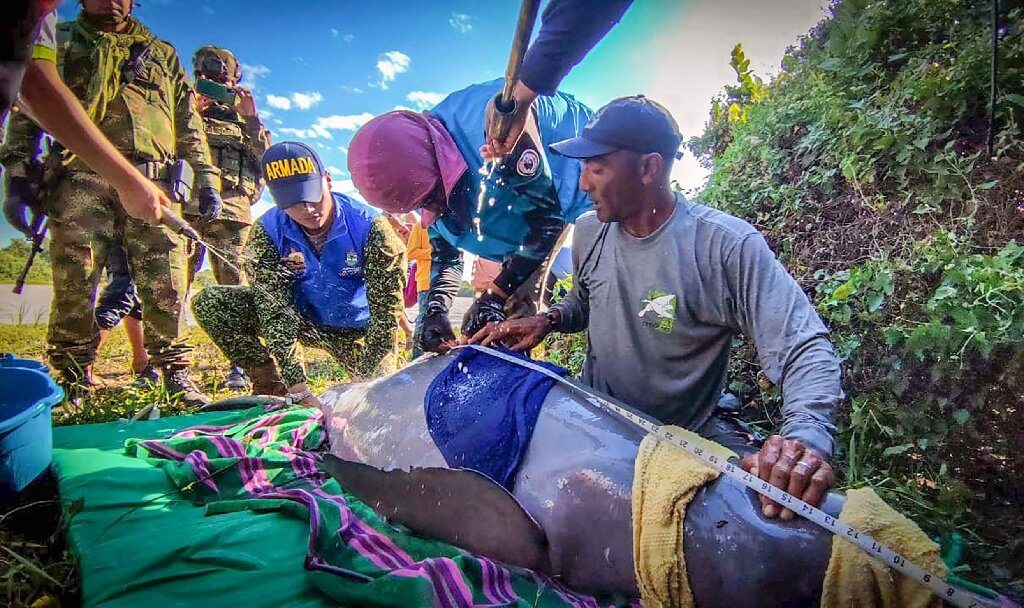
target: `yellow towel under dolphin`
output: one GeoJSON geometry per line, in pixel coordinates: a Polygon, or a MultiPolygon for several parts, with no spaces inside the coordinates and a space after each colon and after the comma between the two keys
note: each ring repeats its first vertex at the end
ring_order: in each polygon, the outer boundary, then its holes
{"type": "MultiPolygon", "coordinates": [[[[717,479],[719,472],[688,453],[649,434],[641,444],[635,466],[632,499],[635,574],[645,608],[691,608],[694,604],[683,553],[683,529],[687,505],[703,485],[717,479]]],[[[938,608],[942,603],[927,587],[901,575],[845,539],[835,537],[823,587],[821,608],[938,608]]],[[[849,490],[839,518],[932,573],[944,578],[947,570],[939,555],[939,548],[914,523],[890,507],[870,489],[849,490]]],[[[692,442],[701,442],[705,449],[725,460],[735,455],[725,448],[678,427],[669,427],[676,436],[684,435],[692,442]]]]}

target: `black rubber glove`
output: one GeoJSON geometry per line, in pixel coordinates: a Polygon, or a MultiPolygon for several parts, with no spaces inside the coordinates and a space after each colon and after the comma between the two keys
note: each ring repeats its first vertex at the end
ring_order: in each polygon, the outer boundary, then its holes
{"type": "Polygon", "coordinates": [[[200,188],[197,194],[199,213],[200,218],[205,221],[212,221],[220,216],[223,204],[220,194],[216,189],[210,187],[200,188]]]}
{"type": "Polygon", "coordinates": [[[495,293],[487,292],[476,299],[467,312],[462,329],[463,336],[470,338],[490,322],[500,323],[507,319],[504,311],[505,299],[495,293]]]}
{"type": "Polygon", "coordinates": [[[10,225],[30,238],[35,236],[29,222],[27,212],[30,211],[34,214],[38,214],[40,210],[38,189],[30,180],[24,177],[13,177],[8,175],[6,181],[6,197],[3,204],[3,210],[5,218],[10,225]]]}
{"type": "Polygon", "coordinates": [[[414,340],[419,349],[425,352],[437,352],[442,344],[455,339],[455,335],[448,316],[448,310],[441,304],[434,302],[429,305],[425,314],[414,333],[414,340]]]}

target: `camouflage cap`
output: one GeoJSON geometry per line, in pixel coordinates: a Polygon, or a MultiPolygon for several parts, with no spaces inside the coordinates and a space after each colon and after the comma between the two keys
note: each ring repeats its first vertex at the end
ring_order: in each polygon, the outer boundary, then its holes
{"type": "Polygon", "coordinates": [[[197,50],[193,57],[193,68],[196,74],[218,82],[234,84],[241,80],[241,66],[232,52],[226,49],[212,45],[204,45],[197,50]]]}

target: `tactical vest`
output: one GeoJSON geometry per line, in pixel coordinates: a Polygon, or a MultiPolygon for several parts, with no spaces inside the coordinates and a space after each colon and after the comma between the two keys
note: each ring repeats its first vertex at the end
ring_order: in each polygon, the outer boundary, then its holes
{"type": "Polygon", "coordinates": [[[97,116],[96,124],[117,149],[133,161],[161,161],[174,157],[177,146],[176,136],[173,68],[177,60],[169,46],[152,36],[146,28],[140,26],[140,37],[151,45],[150,55],[133,81],[127,84],[112,73],[124,69],[124,60],[105,66],[97,65],[95,45],[77,35],[74,21],[60,23],[57,28],[58,66],[62,79],[87,109],[94,101],[98,91],[89,90],[99,69],[105,69],[104,78],[118,81],[117,94],[111,99],[101,116],[97,116]]]}
{"type": "Polygon", "coordinates": [[[203,117],[205,131],[209,145],[213,164],[221,170],[221,178],[224,190],[238,190],[252,201],[260,190],[260,179],[259,168],[247,155],[247,136],[244,130],[244,118],[229,109],[213,106],[203,117]]]}
{"type": "MultiPolygon", "coordinates": [[[[592,208],[592,203],[578,186],[582,165],[578,160],[560,156],[549,156],[525,135],[517,146],[485,180],[481,172],[485,163],[478,149],[484,144],[483,126],[487,104],[500,91],[503,81],[496,80],[466,88],[450,95],[428,113],[444,124],[469,167],[448,200],[452,212],[438,219],[432,227],[449,242],[463,250],[499,262],[519,250],[530,231],[524,214],[538,205],[550,204],[559,206],[564,221],[573,222],[578,216],[592,208]]],[[[553,96],[538,96],[535,108],[542,145],[577,136],[592,116],[592,111],[569,95],[560,92],[553,96]]]]}
{"type": "Polygon", "coordinates": [[[277,207],[271,208],[259,220],[281,258],[297,251],[303,255],[306,272],[298,277],[292,288],[293,301],[296,308],[304,318],[319,326],[362,329],[368,326],[370,315],[363,270],[364,250],[373,221],[381,213],[338,193],[332,193],[335,205],[335,218],[322,252],[317,254],[300,226],[277,207]]]}

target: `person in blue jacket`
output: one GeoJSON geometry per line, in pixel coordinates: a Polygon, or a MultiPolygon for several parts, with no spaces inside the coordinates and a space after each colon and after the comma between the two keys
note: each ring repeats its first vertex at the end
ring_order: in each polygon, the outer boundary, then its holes
{"type": "Polygon", "coordinates": [[[580,162],[572,158],[547,156],[544,143],[577,136],[594,113],[570,95],[561,92],[537,98],[532,105],[532,117],[510,153],[489,163],[483,158],[484,134],[481,125],[490,100],[499,92],[503,81],[495,80],[454,92],[428,112],[394,111],[372,119],[356,133],[349,145],[348,165],[355,187],[369,203],[392,214],[419,210],[424,227],[428,225],[432,250],[431,284],[426,313],[416,332],[416,343],[428,351],[444,350],[455,338],[447,313],[461,283],[463,250],[502,264],[502,270],[481,296],[475,300],[463,322],[462,335],[471,335],[488,323],[506,320],[505,309],[522,309],[522,299],[533,305],[535,287],[543,261],[549,256],[563,228],[592,206],[585,193],[579,189],[580,162]]]}
{"type": "Polygon", "coordinates": [[[261,161],[262,173],[276,206],[259,218],[248,239],[244,258],[250,286],[210,286],[195,295],[192,305],[194,317],[231,362],[241,367],[253,381],[254,394],[287,395],[297,402],[316,406],[317,400],[306,387],[303,367],[295,351],[299,343],[325,349],[354,377],[367,377],[396,371],[400,360],[397,355],[399,316],[404,314],[405,247],[384,215],[373,208],[330,190],[330,178],[317,154],[306,144],[286,142],[268,148],[261,161]]]}

